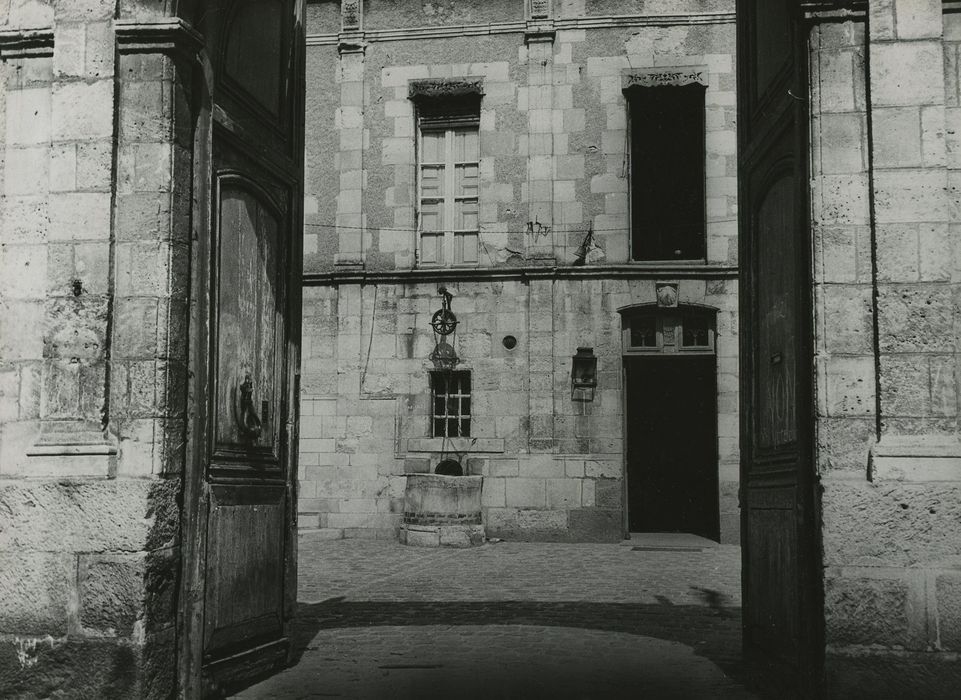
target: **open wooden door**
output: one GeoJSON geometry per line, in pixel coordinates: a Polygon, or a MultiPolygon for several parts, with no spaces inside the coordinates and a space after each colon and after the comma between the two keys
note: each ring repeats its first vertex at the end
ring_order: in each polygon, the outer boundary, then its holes
{"type": "Polygon", "coordinates": [[[738,0],[738,120],[739,132],[741,392],[741,481],[743,624],[745,659],[753,679],[767,691],[790,697],[817,697],[821,682],[823,643],[817,482],[813,449],[813,388],[810,250],[807,169],[808,161],[806,60],[804,28],[798,0],[738,0]]]}
{"type": "Polygon", "coordinates": [[[215,696],[287,663],[289,625],[296,603],[296,439],[301,300],[300,296],[303,153],[302,7],[297,0],[218,0],[207,2],[199,27],[206,39],[209,119],[203,158],[209,180],[209,237],[197,248],[207,253],[194,259],[204,272],[195,276],[195,297],[203,308],[194,316],[203,329],[194,334],[205,355],[195,356],[196,372],[195,463],[185,491],[185,610],[181,688],[186,697],[215,696]]]}

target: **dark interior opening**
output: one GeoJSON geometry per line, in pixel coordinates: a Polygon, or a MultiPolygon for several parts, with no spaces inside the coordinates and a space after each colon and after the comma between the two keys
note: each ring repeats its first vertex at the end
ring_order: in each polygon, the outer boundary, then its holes
{"type": "Polygon", "coordinates": [[[677,355],[673,357],[662,355],[625,358],[626,372],[628,523],[631,532],[678,532],[691,533],[719,541],[718,469],[717,460],[716,364],[714,355],[677,355]]]}
{"type": "Polygon", "coordinates": [[[683,86],[642,87],[630,90],[628,94],[631,126],[631,192],[632,258],[637,260],[705,259],[704,116],[705,87],[699,83],[683,86]]]}
{"type": "Polygon", "coordinates": [[[434,473],[438,475],[457,476],[463,476],[463,469],[461,465],[458,461],[451,459],[445,459],[440,462],[435,469],[434,473]]]}

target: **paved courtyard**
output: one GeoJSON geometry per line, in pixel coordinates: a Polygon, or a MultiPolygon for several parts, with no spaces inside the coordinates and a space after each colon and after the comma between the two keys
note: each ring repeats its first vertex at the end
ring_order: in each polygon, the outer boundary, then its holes
{"type": "Polygon", "coordinates": [[[740,548],[714,545],[701,550],[632,541],[632,545],[491,543],[470,550],[409,548],[392,541],[341,540],[300,542],[299,613],[295,631],[295,665],[237,695],[241,698],[605,698],[753,698],[740,683],[740,548]]]}

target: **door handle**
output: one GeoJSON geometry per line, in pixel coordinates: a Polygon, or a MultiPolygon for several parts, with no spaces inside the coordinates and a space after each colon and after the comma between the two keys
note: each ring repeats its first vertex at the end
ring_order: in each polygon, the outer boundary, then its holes
{"type": "Polygon", "coordinates": [[[242,436],[255,440],[260,437],[262,430],[262,422],[254,410],[253,393],[253,383],[250,374],[246,373],[244,381],[240,384],[240,398],[239,413],[237,416],[237,420],[242,436]]]}

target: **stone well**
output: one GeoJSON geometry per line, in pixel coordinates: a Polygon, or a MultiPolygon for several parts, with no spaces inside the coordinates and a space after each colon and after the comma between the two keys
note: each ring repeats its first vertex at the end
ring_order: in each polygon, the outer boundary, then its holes
{"type": "Polygon", "coordinates": [[[467,547],[482,544],[485,538],[485,533],[481,518],[481,496],[483,476],[451,476],[436,474],[408,474],[405,495],[404,522],[400,529],[400,541],[406,545],[436,547],[440,546],[467,547]]]}

